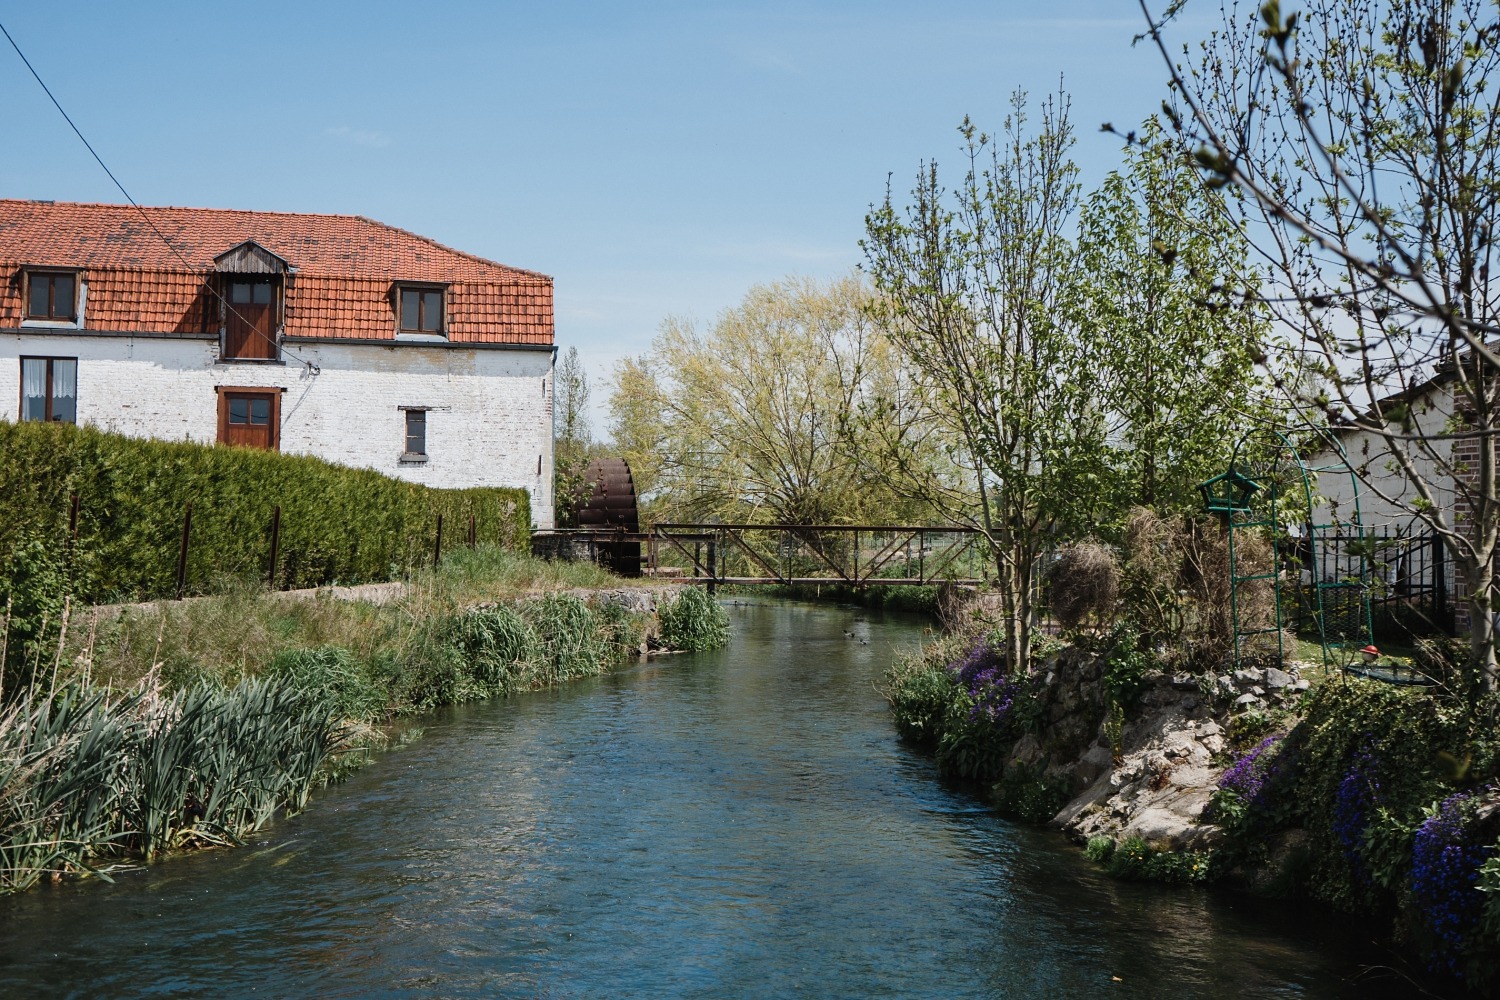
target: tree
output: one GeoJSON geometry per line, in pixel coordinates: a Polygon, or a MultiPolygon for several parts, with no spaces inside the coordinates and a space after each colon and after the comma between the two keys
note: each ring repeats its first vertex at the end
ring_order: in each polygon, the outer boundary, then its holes
{"type": "Polygon", "coordinates": [[[876,386],[889,378],[893,359],[867,314],[868,291],[852,276],[824,286],[802,278],[754,287],[737,308],[727,311],[706,331],[683,319],[667,319],[647,355],[624,360],[616,370],[610,405],[613,438],[631,465],[638,487],[658,517],[669,520],[760,520],[792,524],[836,524],[905,516],[907,512],[869,473],[862,426],[849,418],[876,386]]]}
{"type": "Polygon", "coordinates": [[[1284,14],[1275,0],[1254,11],[1228,6],[1223,23],[1199,48],[1174,58],[1163,33],[1180,0],[1158,21],[1142,0],[1150,37],[1169,66],[1178,108],[1170,108],[1181,148],[1193,153],[1211,186],[1238,191],[1257,252],[1273,277],[1262,297],[1326,387],[1326,394],[1310,398],[1289,390],[1287,404],[1307,423],[1328,420],[1368,432],[1381,442],[1377,453],[1353,462],[1367,489],[1404,508],[1441,539],[1467,592],[1470,627],[1469,671],[1476,688],[1496,690],[1494,612],[1500,608],[1500,499],[1496,487],[1496,436],[1500,431],[1500,394],[1494,336],[1500,329],[1500,299],[1490,294],[1490,262],[1500,207],[1500,106],[1488,84],[1500,61],[1500,23],[1490,0],[1310,0],[1299,13],[1284,14]],[[1436,369],[1452,378],[1453,409],[1442,427],[1420,420],[1411,400],[1436,369]],[[1381,465],[1397,470],[1406,490],[1401,496],[1381,485],[1381,465]]]}
{"type": "Polygon", "coordinates": [[[1256,289],[1246,238],[1219,192],[1205,187],[1193,163],[1151,117],[1126,149],[1125,169],[1109,173],[1101,188],[1086,199],[1080,214],[1077,257],[1082,293],[1075,299],[1081,311],[1076,320],[1092,350],[1099,383],[1099,397],[1108,414],[1107,450],[1102,457],[1112,472],[1103,516],[1118,521],[1135,504],[1181,513],[1199,510],[1198,483],[1223,472],[1240,437],[1270,422],[1270,385],[1257,363],[1264,363],[1271,331],[1266,308],[1258,302],[1226,301],[1224,288],[1256,289]]]}
{"type": "Polygon", "coordinates": [[[586,468],[598,449],[593,442],[588,411],[591,389],[576,347],[570,346],[557,367],[554,383],[554,494],[558,526],[566,528],[576,527],[576,514],[581,505],[587,502],[591,486],[585,479],[586,468]]]}
{"type": "Polygon", "coordinates": [[[1077,170],[1068,153],[1074,139],[1065,95],[1042,102],[1040,126],[1033,134],[1027,129],[1026,96],[1018,91],[999,137],[984,136],[966,119],[960,128],[968,161],[966,174],[951,193],[941,183],[936,162],[920,169],[910,205],[898,211],[890,195],[867,216],[863,250],[879,294],[876,311],[911,374],[906,397],[884,400],[868,422],[886,450],[895,487],[953,520],[981,531],[995,560],[1007,651],[1012,669],[1026,669],[1034,623],[1039,560],[1058,535],[1089,519],[1095,499],[1105,420],[1094,401],[1097,382],[1090,354],[1071,322],[1067,298],[1076,266],[1066,232],[1077,203],[1077,170]]]}

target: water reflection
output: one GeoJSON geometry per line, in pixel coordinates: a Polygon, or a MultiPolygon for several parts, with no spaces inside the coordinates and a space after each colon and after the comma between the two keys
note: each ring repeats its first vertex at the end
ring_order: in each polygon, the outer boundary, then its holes
{"type": "Polygon", "coordinates": [[[934,780],[929,763],[897,745],[876,682],[891,656],[919,641],[920,627],[851,610],[764,604],[734,609],[736,640],[730,651],[658,661],[564,691],[450,712],[433,721],[421,742],[387,756],[249,849],[185,858],[119,880],[57,888],[0,904],[0,994],[22,996],[227,996],[1182,997],[1346,997],[1360,957],[1338,942],[1210,893],[1108,882],[1053,833],[1011,826],[934,780]],[[843,638],[852,626],[869,645],[843,638]]]}

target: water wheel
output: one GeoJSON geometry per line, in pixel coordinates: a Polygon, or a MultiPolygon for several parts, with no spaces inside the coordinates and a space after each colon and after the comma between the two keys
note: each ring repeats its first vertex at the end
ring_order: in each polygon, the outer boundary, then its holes
{"type": "MultiPolygon", "coordinates": [[[[585,481],[591,488],[587,501],[578,509],[576,523],[580,529],[602,532],[612,531],[633,533],[639,531],[639,518],[635,488],[628,463],[620,458],[593,459],[585,473],[585,481]]],[[[609,541],[600,538],[595,544],[598,561],[621,576],[637,577],[641,576],[641,546],[639,541],[609,541]]]]}

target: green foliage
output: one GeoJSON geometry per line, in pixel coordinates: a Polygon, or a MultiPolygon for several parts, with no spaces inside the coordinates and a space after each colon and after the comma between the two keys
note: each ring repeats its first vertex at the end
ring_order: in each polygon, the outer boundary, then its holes
{"type": "MultiPolygon", "coordinates": [[[[1430,835],[1428,860],[1419,864],[1420,831],[1433,824],[1441,806],[1463,801],[1453,809],[1451,823],[1473,816],[1478,801],[1456,794],[1492,786],[1500,759],[1500,739],[1482,716],[1472,717],[1459,702],[1420,690],[1349,678],[1319,684],[1303,701],[1303,719],[1272,749],[1263,742],[1264,760],[1252,766],[1250,754],[1229,771],[1211,805],[1212,818],[1225,832],[1221,854],[1226,867],[1256,868],[1268,862],[1267,850],[1280,830],[1305,830],[1304,856],[1285,872],[1280,891],[1292,895],[1308,895],[1346,911],[1394,914],[1402,934],[1429,957],[1450,969],[1466,968],[1471,985],[1493,976],[1497,921],[1493,897],[1487,900],[1480,922],[1449,916],[1443,937],[1433,931],[1434,900],[1431,885],[1492,886],[1500,867],[1478,868],[1484,854],[1454,850],[1435,863],[1430,835]],[[1419,876],[1430,889],[1424,900],[1413,889],[1419,876]]],[[[1254,734],[1247,728],[1239,737],[1248,741],[1254,734]]]]}
{"type": "Polygon", "coordinates": [[[445,624],[448,640],[460,654],[467,674],[484,693],[506,694],[524,674],[524,667],[539,653],[538,635],[517,607],[503,605],[490,607],[469,609],[455,616],[445,624]]]}
{"type": "Polygon", "coordinates": [[[993,800],[998,811],[1004,815],[1029,823],[1039,825],[1050,821],[1070,799],[1070,787],[1065,777],[1047,775],[1040,769],[1012,765],[993,790],[993,800]]]}
{"type": "Polygon", "coordinates": [[[149,599],[173,592],[185,504],[193,503],[187,589],[196,594],[217,588],[228,578],[263,578],[267,571],[272,507],[282,507],[278,586],[297,587],[387,579],[432,559],[437,515],[444,515],[443,548],[463,548],[471,515],[481,539],[512,548],[525,548],[531,519],[526,490],[491,488],[436,490],[312,458],[249,449],[136,439],[71,425],[0,421],[0,592],[16,591],[32,602],[38,578],[54,579],[66,552],[70,492],[80,495],[79,533],[70,569],[72,594],[80,603],[149,599]]]}
{"type": "Polygon", "coordinates": [[[54,634],[63,612],[67,583],[64,566],[57,553],[36,537],[23,538],[17,537],[6,561],[0,561],[0,638],[5,644],[5,655],[0,658],[0,675],[11,688],[31,682],[33,665],[41,662],[49,622],[54,634]]]}
{"type": "Polygon", "coordinates": [[[1100,189],[1086,199],[1080,212],[1078,259],[1082,288],[1073,303],[1081,310],[1076,322],[1092,332],[1093,362],[1100,374],[1097,403],[1110,413],[1112,431],[1100,456],[1101,519],[1117,525],[1134,503],[1166,513],[1195,513],[1202,507],[1196,484],[1224,471],[1235,444],[1247,428],[1272,415],[1269,379],[1259,370],[1271,330],[1265,307],[1254,304],[1259,280],[1251,264],[1249,243],[1229,214],[1222,195],[1206,187],[1153,116],[1145,121],[1126,151],[1123,169],[1109,173],[1100,189]],[[1232,307],[1221,305],[1227,287],[1251,293],[1232,307]]]}
{"type": "Polygon", "coordinates": [[[282,680],[293,688],[326,701],[341,718],[365,720],[377,717],[386,708],[383,693],[349,650],[335,646],[286,649],[274,658],[266,671],[266,676],[282,680]]]}
{"type": "Polygon", "coordinates": [[[554,383],[554,500],[558,528],[576,528],[576,512],[587,503],[593,487],[586,477],[586,471],[590,462],[602,449],[593,442],[588,417],[588,406],[592,390],[576,347],[569,347],[558,363],[554,383]]]}
{"type": "Polygon", "coordinates": [[[0,716],[0,892],[25,888],[47,875],[92,871],[124,859],[146,858],[193,843],[234,843],[264,824],[278,809],[301,809],[322,768],[342,742],[329,701],[284,679],[246,680],[231,688],[208,685],[170,695],[147,685],[120,696],[96,688],[66,687],[50,698],[29,693],[0,716]]]}
{"type": "Polygon", "coordinates": [[[890,703],[894,722],[900,737],[923,749],[935,750],[941,738],[948,706],[960,691],[956,678],[940,665],[929,662],[924,656],[918,655],[902,659],[893,665],[887,676],[887,698],[890,703]]]}
{"type": "Polygon", "coordinates": [[[1203,883],[1209,881],[1213,873],[1212,858],[1205,852],[1184,851],[1178,852],[1156,850],[1139,837],[1131,837],[1117,844],[1108,838],[1092,838],[1087,849],[1088,856],[1097,863],[1102,864],[1112,877],[1128,881],[1145,881],[1175,884],[1203,883]]]}
{"type": "Polygon", "coordinates": [[[1109,836],[1096,835],[1088,839],[1085,848],[1085,854],[1091,862],[1102,865],[1107,864],[1113,855],[1115,848],[1115,841],[1109,836]]]}
{"type": "Polygon", "coordinates": [[[1140,648],[1138,635],[1126,624],[1120,623],[1113,628],[1107,640],[1108,648],[1104,678],[1109,701],[1127,714],[1134,709],[1145,684],[1143,676],[1157,665],[1150,653],[1140,648]]]}
{"type": "Polygon", "coordinates": [[[612,436],[658,520],[766,521],[797,524],[923,523],[921,508],[889,488],[878,473],[883,453],[870,446],[869,429],[853,418],[863,397],[892,390],[901,380],[889,343],[877,336],[866,310],[871,295],[857,275],[824,284],[797,278],[749,289],[740,305],[723,313],[706,329],[680,318],[666,319],[646,355],[624,359],[616,369],[610,401],[612,436]]]}
{"type": "Polygon", "coordinates": [[[721,648],[728,643],[730,636],[728,615],[715,599],[702,589],[694,587],[682,590],[676,599],[664,602],[658,610],[661,626],[661,639],[669,648],[691,651],[703,651],[721,648]]]}
{"type": "Polygon", "coordinates": [[[935,760],[941,773],[967,781],[990,782],[1000,777],[1004,771],[1006,756],[1015,742],[1015,736],[1010,727],[997,725],[982,714],[976,712],[977,702],[961,685],[956,685],[944,709],[941,732],[935,750],[935,760]]]}

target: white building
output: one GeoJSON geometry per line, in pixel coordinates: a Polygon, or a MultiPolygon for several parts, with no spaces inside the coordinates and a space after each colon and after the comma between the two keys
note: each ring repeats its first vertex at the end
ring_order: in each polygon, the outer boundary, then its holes
{"type": "Polygon", "coordinates": [[[436,487],[507,486],[528,489],[536,527],[553,526],[552,463],[553,290],[551,277],[475,257],[362,217],[0,200],[0,400],[17,399],[14,419],[70,421],[137,436],[267,448],[307,454],[436,487]]]}

